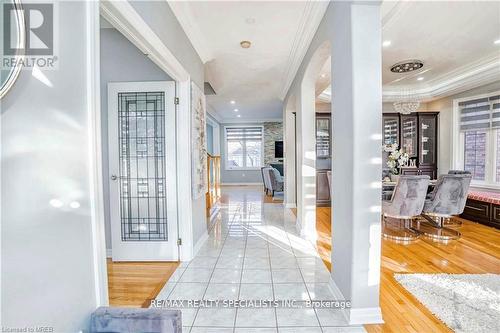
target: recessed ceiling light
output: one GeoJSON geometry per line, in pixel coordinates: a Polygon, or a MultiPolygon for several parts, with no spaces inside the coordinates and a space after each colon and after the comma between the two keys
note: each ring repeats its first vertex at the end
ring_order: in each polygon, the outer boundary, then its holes
{"type": "Polygon", "coordinates": [[[233,100],[230,101],[231,104],[235,104],[235,101],[233,100]]]}
{"type": "Polygon", "coordinates": [[[238,112],[240,110],[236,108],[235,110],[234,108],[234,112],[238,112]]]}
{"type": "Polygon", "coordinates": [[[326,74],[321,74],[321,77],[324,78],[326,77],[326,74]]]}
{"type": "Polygon", "coordinates": [[[417,80],[420,81],[424,80],[424,77],[418,77],[417,80]]]}
{"type": "Polygon", "coordinates": [[[250,48],[251,44],[251,42],[246,40],[240,42],[241,47],[245,49],[250,48]]]}
{"type": "Polygon", "coordinates": [[[387,47],[391,45],[392,42],[390,40],[387,40],[383,41],[382,45],[383,47],[387,47]]]}
{"type": "Polygon", "coordinates": [[[496,45],[500,44],[500,39],[496,40],[495,39],[494,44],[498,44],[496,45]]]}
{"type": "Polygon", "coordinates": [[[242,116],[241,115],[237,115],[238,118],[242,116]]]}

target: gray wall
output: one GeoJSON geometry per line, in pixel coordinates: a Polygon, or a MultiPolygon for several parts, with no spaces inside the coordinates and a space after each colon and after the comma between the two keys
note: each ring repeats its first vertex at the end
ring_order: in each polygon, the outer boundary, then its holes
{"type": "Polygon", "coordinates": [[[213,155],[213,150],[214,152],[213,145],[213,134],[214,128],[209,124],[206,125],[207,141],[207,151],[208,153],[213,155]]]}
{"type": "MultiPolygon", "coordinates": [[[[191,78],[198,86],[203,88],[204,84],[204,65],[189,40],[166,1],[133,1],[131,4],[141,17],[147,22],[150,27],[169,49],[177,59],[189,73],[191,78]]],[[[203,196],[193,201],[192,209],[193,225],[193,238],[195,243],[207,232],[206,223],[206,206],[205,197],[203,196]]],[[[183,224],[183,221],[178,222],[183,224]]]]}
{"type": "Polygon", "coordinates": [[[47,85],[36,79],[28,69],[23,70],[12,90],[1,100],[1,177],[2,181],[1,192],[1,318],[3,327],[19,327],[52,326],[55,332],[76,332],[87,329],[88,318],[97,305],[94,282],[93,245],[91,216],[89,160],[90,142],[89,133],[87,87],[86,7],[84,2],[66,1],[58,3],[59,13],[57,20],[59,31],[58,70],[41,70],[52,86],[47,85]],[[55,207],[48,202],[55,199],[62,201],[62,207],[55,207]],[[81,206],[73,209],[68,205],[72,202],[78,202],[81,206]]]}
{"type": "MultiPolygon", "coordinates": [[[[170,81],[171,79],[166,73],[155,64],[118,31],[111,28],[101,29],[100,39],[101,55],[100,53],[101,81],[101,109],[102,117],[101,121],[102,137],[102,157],[103,165],[104,193],[104,198],[109,199],[109,179],[108,124],[108,108],[107,83],[113,82],[154,81],[170,81]]],[[[105,200],[104,205],[106,221],[106,248],[111,250],[111,239],[110,216],[109,200],[105,200]]]]}

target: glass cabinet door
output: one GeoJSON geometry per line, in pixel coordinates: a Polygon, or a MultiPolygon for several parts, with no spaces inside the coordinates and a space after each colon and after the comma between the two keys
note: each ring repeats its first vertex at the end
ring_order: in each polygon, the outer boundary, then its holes
{"type": "Polygon", "coordinates": [[[419,115],[420,139],[420,157],[419,166],[432,166],[436,165],[437,159],[437,120],[436,116],[432,115],[419,115]]]}
{"type": "Polygon", "coordinates": [[[410,158],[414,158],[418,156],[418,117],[413,115],[401,115],[401,147],[409,154],[410,158]]]}
{"type": "Polygon", "coordinates": [[[330,157],[330,121],[329,117],[316,117],[316,158],[326,158],[330,157]]]}
{"type": "Polygon", "coordinates": [[[399,117],[397,114],[393,116],[391,115],[384,115],[383,118],[383,144],[386,145],[398,144],[399,146],[399,117]]]}

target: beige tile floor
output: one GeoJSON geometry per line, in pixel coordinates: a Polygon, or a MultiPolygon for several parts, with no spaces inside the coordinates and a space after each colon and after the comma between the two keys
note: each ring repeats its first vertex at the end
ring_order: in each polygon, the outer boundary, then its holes
{"type": "Polygon", "coordinates": [[[209,238],[191,262],[182,263],[158,296],[158,300],[293,300],[296,308],[279,307],[263,308],[222,307],[214,308],[181,308],[183,319],[183,332],[197,333],[202,332],[276,332],[365,332],[364,327],[348,327],[339,309],[308,308],[304,306],[306,300],[334,300],[335,298],[329,286],[329,273],[319,256],[313,244],[301,238],[296,231],[294,215],[280,203],[262,203],[261,194],[258,188],[245,188],[225,189],[229,198],[220,211],[219,220],[209,234],[209,238]]]}

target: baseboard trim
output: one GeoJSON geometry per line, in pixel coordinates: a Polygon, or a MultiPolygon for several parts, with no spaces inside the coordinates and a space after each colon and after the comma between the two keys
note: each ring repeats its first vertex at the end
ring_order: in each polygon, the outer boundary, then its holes
{"type": "Polygon", "coordinates": [[[112,249],[106,249],[106,257],[108,258],[112,258],[112,249]]]}
{"type": "MultiPolygon", "coordinates": [[[[334,281],[330,273],[329,285],[330,289],[331,290],[335,300],[344,301],[345,301],[345,297],[344,296],[334,281]]],[[[346,322],[349,322],[349,309],[347,308],[342,308],[338,310],[340,310],[346,322]]]]}
{"type": "Polygon", "coordinates": [[[254,183],[250,182],[246,183],[242,182],[240,183],[221,183],[221,186],[251,186],[258,185],[263,186],[261,182],[256,182],[254,183]]]}
{"type": "MultiPolygon", "coordinates": [[[[351,325],[378,324],[384,324],[380,307],[366,308],[350,308],[340,309],[342,314],[347,322],[351,325]]],[[[343,301],[346,300],[344,296],[330,275],[329,285],[332,292],[334,296],[334,299],[343,301]]]]}
{"type": "Polygon", "coordinates": [[[200,238],[196,243],[193,250],[193,254],[192,258],[194,258],[197,254],[201,248],[208,239],[209,237],[208,232],[205,232],[203,236],[201,237],[200,238]]]}
{"type": "Polygon", "coordinates": [[[382,317],[381,308],[379,307],[373,307],[371,308],[353,308],[349,309],[349,324],[352,325],[377,324],[383,324],[384,322],[382,317]]]}

